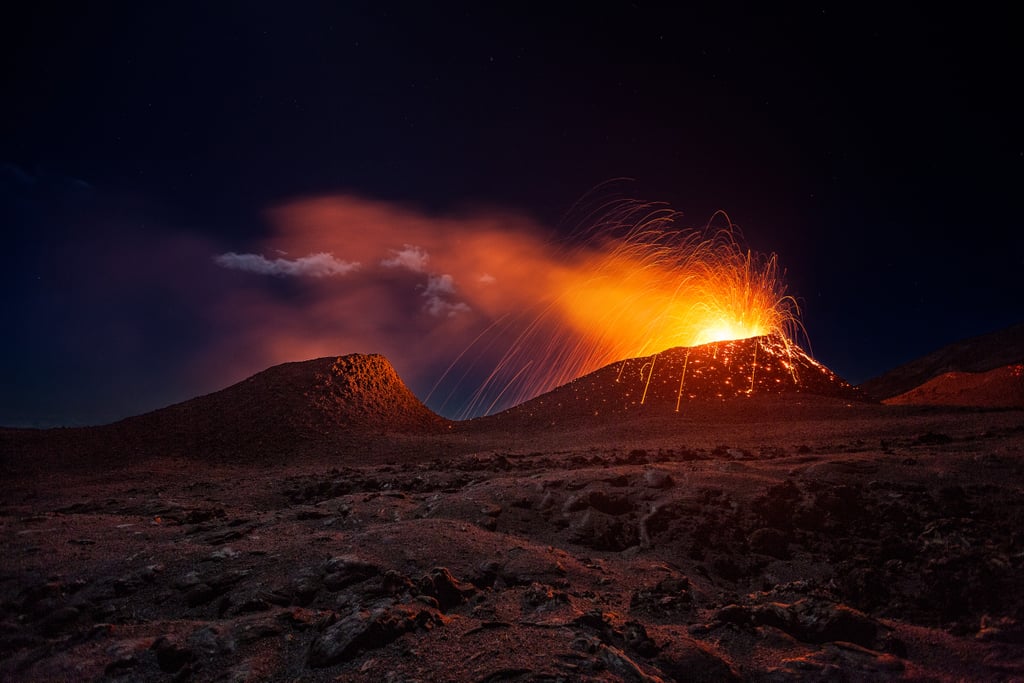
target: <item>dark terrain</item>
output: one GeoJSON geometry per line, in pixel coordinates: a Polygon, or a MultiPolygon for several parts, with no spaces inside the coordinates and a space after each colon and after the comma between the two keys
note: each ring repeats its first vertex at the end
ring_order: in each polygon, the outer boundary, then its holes
{"type": "Polygon", "coordinates": [[[891,398],[907,392],[947,373],[982,373],[1024,363],[1024,322],[991,333],[953,343],[871,379],[860,385],[866,395],[879,400],[891,398]]]}
{"type": "MultiPolygon", "coordinates": [[[[450,423],[425,411],[381,358],[353,356],[280,366],[216,394],[107,427],[43,432],[0,430],[4,493],[0,507],[0,677],[4,680],[308,680],[425,681],[1020,680],[1024,672],[1024,411],[1014,407],[898,406],[873,403],[820,366],[771,373],[761,346],[762,389],[721,398],[696,393],[677,404],[681,374],[657,374],[680,360],[678,351],[661,353],[647,372],[618,372],[616,364],[500,416],[450,423]],[[773,393],[767,388],[787,375],[796,382],[773,393]]],[[[726,374],[744,388],[756,385],[742,359],[752,346],[690,349],[689,361],[702,357],[716,394],[726,374]]]]}

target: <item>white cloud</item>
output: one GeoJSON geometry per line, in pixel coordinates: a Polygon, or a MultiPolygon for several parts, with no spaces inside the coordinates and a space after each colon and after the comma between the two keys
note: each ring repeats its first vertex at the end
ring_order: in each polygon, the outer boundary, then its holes
{"type": "Polygon", "coordinates": [[[414,272],[424,272],[429,260],[429,254],[418,246],[405,244],[401,250],[390,250],[393,256],[389,258],[381,260],[380,265],[387,267],[402,267],[414,272]]]}
{"type": "Polygon", "coordinates": [[[492,275],[488,273],[485,273],[479,276],[478,281],[483,284],[492,284],[496,282],[496,278],[492,275]]]}
{"type": "Polygon", "coordinates": [[[441,275],[430,275],[426,286],[422,294],[427,300],[423,307],[434,317],[452,317],[461,312],[467,312],[472,309],[464,302],[454,302],[447,299],[456,292],[452,275],[446,274],[441,275]]]}
{"type": "Polygon", "coordinates": [[[454,280],[451,275],[447,274],[441,275],[432,275],[428,278],[428,282],[424,292],[424,296],[437,296],[455,293],[454,280]]]}
{"type": "Polygon", "coordinates": [[[294,259],[277,258],[272,260],[258,254],[239,254],[232,251],[215,257],[214,262],[221,267],[266,275],[298,277],[302,276],[320,278],[347,274],[359,268],[360,263],[337,260],[331,253],[321,252],[294,259]]]}
{"type": "Polygon", "coordinates": [[[465,302],[452,302],[446,301],[438,297],[430,297],[424,307],[432,315],[436,317],[453,317],[458,314],[464,312],[469,312],[471,309],[465,302]]]}

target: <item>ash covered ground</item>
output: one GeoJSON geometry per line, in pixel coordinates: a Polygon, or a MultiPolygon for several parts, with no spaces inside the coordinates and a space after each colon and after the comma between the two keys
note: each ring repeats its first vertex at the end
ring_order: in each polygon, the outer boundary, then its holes
{"type": "MultiPolygon", "coordinates": [[[[496,417],[455,424],[424,418],[399,385],[375,371],[371,384],[395,391],[406,430],[389,431],[389,399],[348,427],[309,416],[350,404],[330,398],[351,368],[334,363],[307,366],[317,391],[292,391],[305,409],[277,410],[273,430],[294,429],[285,441],[253,437],[235,452],[197,427],[166,427],[167,416],[219,415],[210,428],[238,435],[254,416],[231,390],[203,399],[208,403],[107,428],[0,433],[5,481],[0,516],[4,560],[0,574],[0,678],[7,680],[613,681],[1014,680],[1024,676],[1024,415],[1019,408],[914,407],[797,393],[686,402],[679,413],[652,408],[594,414],[550,400],[496,417]]],[[[280,398],[282,388],[266,375],[256,383],[280,398]]],[[[287,381],[301,384],[302,372],[291,366],[287,381]]]]}
{"type": "Polygon", "coordinates": [[[197,467],[193,460],[154,460],[103,471],[8,473],[0,524],[6,558],[0,582],[2,674],[10,680],[181,679],[214,680],[569,680],[719,680],[1008,679],[1024,674],[1022,567],[1024,563],[1024,416],[1018,411],[915,410],[791,398],[780,424],[776,400],[748,423],[750,404],[728,422],[729,404],[708,405],[704,418],[661,418],[526,436],[487,430],[419,438],[395,437],[389,447],[291,463],[197,467]]]}

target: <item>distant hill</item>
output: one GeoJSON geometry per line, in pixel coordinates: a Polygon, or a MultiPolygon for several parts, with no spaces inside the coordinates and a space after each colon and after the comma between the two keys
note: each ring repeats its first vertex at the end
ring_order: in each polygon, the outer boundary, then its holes
{"type": "Polygon", "coordinates": [[[650,356],[616,362],[506,411],[500,415],[522,416],[529,415],[605,415],[640,411],[665,413],[677,410],[691,400],[732,399],[755,395],[801,393],[857,400],[864,398],[860,392],[796,346],[775,337],[757,337],[741,340],[717,342],[691,347],[678,347],[650,356]]]}
{"type": "Polygon", "coordinates": [[[999,331],[955,342],[918,359],[900,366],[878,377],[869,380],[860,385],[865,394],[877,400],[888,399],[907,392],[947,373],[980,373],[1017,364],[1024,363],[1024,322],[999,331]]]}
{"type": "Polygon", "coordinates": [[[1024,407],[1024,363],[996,368],[985,372],[970,373],[966,372],[948,372],[933,378],[921,385],[901,394],[885,399],[884,403],[892,405],[939,405],[985,407],[1024,407]]]}
{"type": "Polygon", "coordinates": [[[388,433],[429,433],[443,430],[450,423],[425,407],[406,386],[384,356],[355,354],[277,365],[223,390],[109,425],[86,428],[42,430],[2,430],[0,445],[8,457],[25,457],[57,451],[69,457],[114,455],[121,457],[152,455],[222,459],[272,459],[303,451],[328,451],[365,437],[388,433]]]}

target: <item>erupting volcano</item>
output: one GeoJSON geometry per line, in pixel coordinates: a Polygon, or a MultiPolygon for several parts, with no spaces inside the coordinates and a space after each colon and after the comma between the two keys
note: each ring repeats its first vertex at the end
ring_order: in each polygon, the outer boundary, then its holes
{"type": "MultiPolygon", "coordinates": [[[[506,353],[466,407],[464,415],[487,413],[520,403],[616,361],[644,356],[678,347],[692,347],[717,342],[772,336],[771,347],[791,358],[796,350],[795,339],[802,330],[797,302],[787,292],[776,254],[759,254],[743,247],[740,234],[724,212],[718,212],[703,229],[682,228],[678,211],[634,201],[621,201],[603,209],[600,218],[556,259],[557,267],[547,276],[550,292],[535,308],[513,321],[502,321],[490,333],[513,338],[506,353]]],[[[723,385],[721,392],[729,393],[733,389],[723,385]]],[[[487,345],[495,342],[485,335],[487,345]]]]}
{"type": "Polygon", "coordinates": [[[863,394],[779,334],[669,349],[657,354],[615,362],[512,409],[513,413],[548,415],[606,415],[642,411],[646,414],[686,412],[688,402],[694,400],[733,399],[767,394],[800,393],[843,399],[863,399],[863,394]]]}

